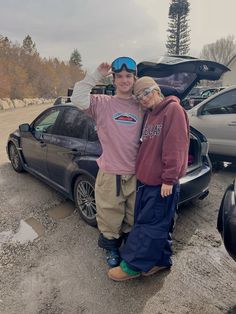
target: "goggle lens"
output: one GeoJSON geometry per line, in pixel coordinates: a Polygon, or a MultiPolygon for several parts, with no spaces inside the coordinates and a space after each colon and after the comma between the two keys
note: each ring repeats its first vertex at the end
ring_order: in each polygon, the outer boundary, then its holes
{"type": "Polygon", "coordinates": [[[132,72],[136,73],[136,63],[132,58],[126,57],[120,57],[116,59],[112,62],[112,71],[115,72],[121,72],[124,67],[128,72],[132,72]]]}
{"type": "Polygon", "coordinates": [[[157,88],[155,85],[153,86],[152,86],[143,90],[143,92],[135,97],[137,101],[141,101],[143,98],[144,97],[149,95],[153,90],[157,88]]]}

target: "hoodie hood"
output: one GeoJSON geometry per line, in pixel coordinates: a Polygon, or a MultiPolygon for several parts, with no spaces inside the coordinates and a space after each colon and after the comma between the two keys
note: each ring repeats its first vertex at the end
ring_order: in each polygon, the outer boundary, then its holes
{"type": "Polygon", "coordinates": [[[182,107],[180,104],[180,101],[178,97],[174,96],[168,96],[164,98],[160,103],[156,105],[154,109],[152,110],[152,114],[155,115],[159,114],[159,113],[171,103],[175,102],[176,103],[182,107]]]}

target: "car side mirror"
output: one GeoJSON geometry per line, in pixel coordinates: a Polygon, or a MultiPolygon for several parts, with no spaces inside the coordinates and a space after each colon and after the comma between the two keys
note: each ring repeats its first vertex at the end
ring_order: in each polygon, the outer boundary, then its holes
{"type": "Polygon", "coordinates": [[[190,116],[194,116],[195,117],[199,116],[199,111],[200,113],[199,109],[194,108],[190,110],[190,116]]]}
{"type": "Polygon", "coordinates": [[[206,111],[205,106],[202,106],[198,108],[197,112],[197,116],[200,116],[208,114],[207,113],[207,109],[206,111]]]}
{"type": "Polygon", "coordinates": [[[208,109],[207,111],[205,108],[206,107],[200,109],[202,110],[199,111],[199,115],[209,115],[208,109]]]}
{"type": "Polygon", "coordinates": [[[28,123],[24,123],[24,124],[19,125],[19,128],[20,132],[29,132],[30,130],[30,125],[28,123]]]}

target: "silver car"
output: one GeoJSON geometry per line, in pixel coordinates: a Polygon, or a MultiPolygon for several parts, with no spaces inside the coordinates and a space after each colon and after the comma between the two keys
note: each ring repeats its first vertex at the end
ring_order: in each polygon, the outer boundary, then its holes
{"type": "Polygon", "coordinates": [[[188,111],[190,123],[190,125],[197,129],[207,137],[209,144],[209,154],[213,161],[223,161],[236,162],[236,85],[223,90],[220,92],[203,101],[195,107],[188,111]]]}

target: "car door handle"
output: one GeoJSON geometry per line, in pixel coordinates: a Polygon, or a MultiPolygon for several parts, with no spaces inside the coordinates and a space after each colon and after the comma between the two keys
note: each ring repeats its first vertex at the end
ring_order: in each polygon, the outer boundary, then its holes
{"type": "Polygon", "coordinates": [[[40,141],[40,145],[42,148],[47,146],[47,145],[44,141],[40,140],[39,143],[40,141]]]}
{"type": "Polygon", "coordinates": [[[229,123],[228,126],[236,126],[236,121],[233,121],[229,123]]]}
{"type": "Polygon", "coordinates": [[[78,154],[78,155],[82,153],[78,150],[76,149],[72,149],[69,151],[73,154],[78,154]]]}

